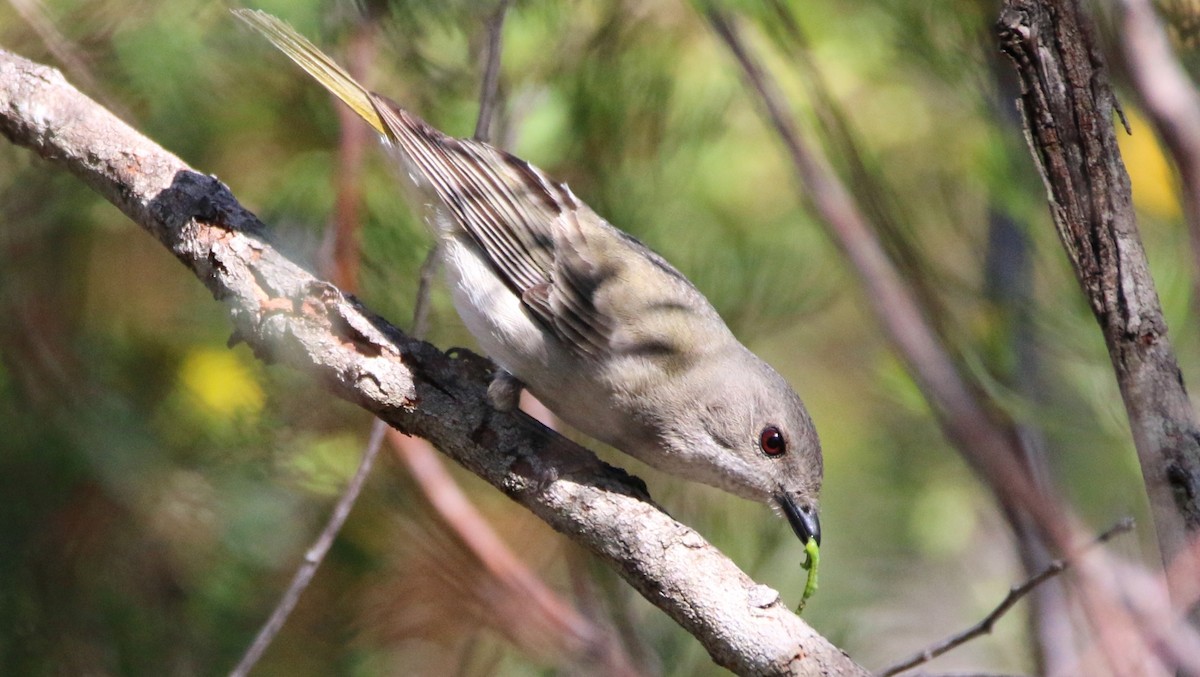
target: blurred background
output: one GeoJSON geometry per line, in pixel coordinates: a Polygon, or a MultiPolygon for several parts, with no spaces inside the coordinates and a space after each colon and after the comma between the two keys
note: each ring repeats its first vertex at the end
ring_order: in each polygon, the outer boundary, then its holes
{"type": "MultiPolygon", "coordinates": [[[[156,242],[77,180],[4,142],[0,146],[0,674],[216,674],[231,669],[272,608],[363,454],[372,419],[298,374],[259,363],[244,346],[227,348],[232,327],[222,306],[156,242]]],[[[664,254],[706,293],[742,340],[787,376],[809,405],[825,449],[821,585],[803,618],[864,666],[878,668],[983,617],[1025,573],[995,501],[942,436],[924,399],[883,336],[854,271],[804,204],[785,152],[730,55],[695,6],[676,0],[521,1],[510,7],[504,26],[495,140],[558,178],[608,219],[664,254]]],[[[952,0],[784,2],[806,37],[802,46],[829,97],[815,104],[812,73],[790,55],[776,16],[747,2],[743,32],[781,86],[806,133],[822,138],[833,163],[884,229],[883,238],[967,374],[1027,435],[1059,493],[1098,531],[1129,514],[1148,526],[1144,489],[1104,343],[1062,252],[1012,107],[1013,88],[991,32],[999,3],[952,0]]],[[[432,242],[372,141],[360,159],[348,154],[337,107],[319,87],[228,13],[229,3],[193,0],[6,0],[0,3],[0,47],[64,69],[71,82],[200,171],[214,173],[271,227],[278,245],[309,267],[346,284],[395,324],[409,328],[421,265],[432,242]],[[338,259],[335,230],[350,227],[362,250],[338,259]]],[[[385,451],[332,552],[255,674],[528,674],[583,669],[578,656],[567,656],[469,553],[395,455],[385,451]]],[[[256,6],[284,18],[383,92],[456,136],[474,131],[490,2],[261,0],[256,6]]],[[[698,642],[594,560],[480,480],[449,466],[458,485],[535,576],[600,629],[640,673],[669,675],[720,674],[698,642]]],[[[1200,384],[1194,272],[1171,168],[1130,97],[1123,97],[1134,134],[1120,134],[1145,242],[1185,379],[1200,384]]],[[[801,544],[768,508],[663,476],[609,449],[602,456],[642,477],[661,504],[794,605],[804,586],[801,544]]],[[[1037,663],[1024,603],[985,637],[933,663],[931,669],[1032,673],[1037,663]]],[[[440,284],[434,284],[429,340],[441,347],[473,346],[440,284]]],[[[1157,560],[1151,533],[1142,527],[1112,547],[1132,560],[1157,560]]]]}

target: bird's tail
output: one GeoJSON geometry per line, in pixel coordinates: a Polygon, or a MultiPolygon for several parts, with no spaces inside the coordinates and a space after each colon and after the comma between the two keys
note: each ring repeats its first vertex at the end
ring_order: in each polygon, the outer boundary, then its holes
{"type": "Polygon", "coordinates": [[[334,61],[288,24],[274,16],[260,10],[234,9],[233,14],[261,33],[277,47],[381,134],[389,136],[388,128],[375,106],[371,93],[334,61]]]}

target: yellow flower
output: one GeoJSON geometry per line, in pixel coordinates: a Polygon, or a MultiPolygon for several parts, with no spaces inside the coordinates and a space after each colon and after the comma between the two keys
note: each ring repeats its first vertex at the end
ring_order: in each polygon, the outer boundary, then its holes
{"type": "Polygon", "coordinates": [[[243,416],[256,417],[263,407],[265,398],[264,392],[251,370],[230,350],[204,347],[192,350],[185,357],[180,367],[179,376],[181,387],[197,403],[201,413],[215,419],[243,416]]]}
{"type": "Polygon", "coordinates": [[[1127,134],[1118,122],[1116,131],[1119,146],[1131,180],[1135,208],[1150,216],[1162,219],[1178,219],[1181,213],[1177,185],[1173,168],[1167,159],[1150,125],[1136,110],[1126,108],[1126,113],[1133,135],[1127,134]]]}

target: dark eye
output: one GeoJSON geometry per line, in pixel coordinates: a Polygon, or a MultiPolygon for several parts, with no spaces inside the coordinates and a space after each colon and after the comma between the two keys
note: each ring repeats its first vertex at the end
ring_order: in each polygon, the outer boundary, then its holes
{"type": "Polygon", "coordinates": [[[774,457],[783,455],[787,450],[787,443],[782,433],[777,427],[769,426],[761,432],[759,441],[761,450],[768,456],[774,457]]]}

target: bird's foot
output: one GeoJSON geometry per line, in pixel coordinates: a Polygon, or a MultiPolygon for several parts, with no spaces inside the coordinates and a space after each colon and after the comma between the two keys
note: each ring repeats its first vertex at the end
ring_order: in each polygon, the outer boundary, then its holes
{"type": "Polygon", "coordinates": [[[519,405],[520,395],[524,385],[519,379],[502,368],[498,367],[488,388],[488,398],[493,407],[499,411],[510,412],[517,410],[519,405]]]}

